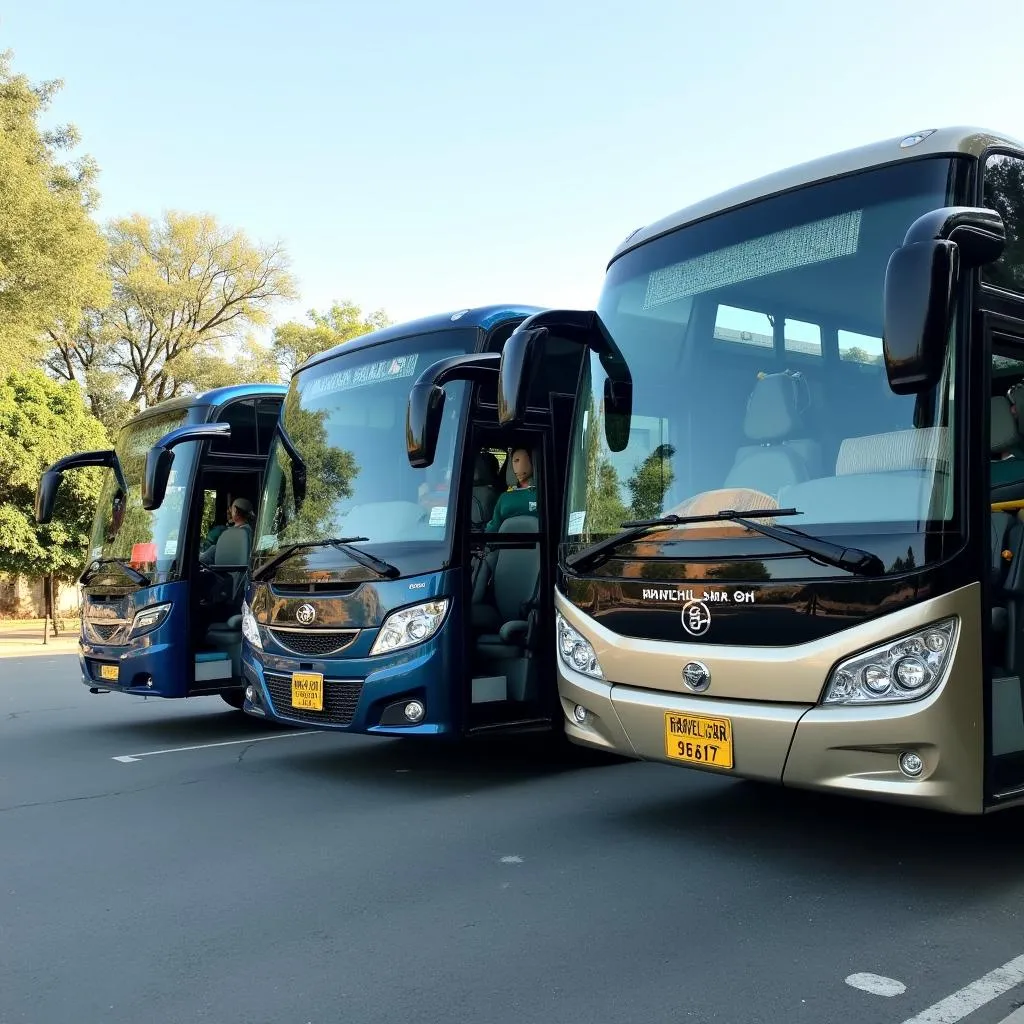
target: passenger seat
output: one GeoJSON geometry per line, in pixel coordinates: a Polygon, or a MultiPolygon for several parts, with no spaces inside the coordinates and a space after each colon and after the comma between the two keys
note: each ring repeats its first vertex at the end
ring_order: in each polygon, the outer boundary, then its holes
{"type": "MultiPolygon", "coordinates": [[[[484,570],[490,577],[481,581],[474,599],[481,601],[486,593],[495,612],[495,633],[486,633],[477,637],[476,651],[483,670],[506,677],[509,697],[515,700],[524,700],[530,688],[528,684],[530,664],[527,649],[527,637],[532,603],[537,597],[540,571],[539,546],[527,548],[502,548],[493,553],[493,559],[485,559],[484,570]]],[[[534,515],[510,517],[501,524],[499,533],[538,533],[538,520],[534,515]]]]}
{"type": "Polygon", "coordinates": [[[804,382],[798,374],[782,372],[761,376],[749,397],[744,420],[744,434],[750,444],[739,448],[732,467],[723,484],[724,488],[745,487],[775,497],[784,488],[820,475],[821,446],[816,440],[800,436],[804,429],[803,412],[808,404],[800,398],[804,382]]]}
{"type": "Polygon", "coordinates": [[[499,483],[500,468],[494,455],[489,452],[481,452],[477,455],[474,465],[474,476],[472,492],[471,522],[473,526],[484,526],[490,519],[500,494],[499,483]]]}
{"type": "MultiPolygon", "coordinates": [[[[236,679],[241,677],[242,618],[240,612],[246,576],[246,569],[229,572],[231,588],[229,599],[231,613],[225,622],[211,624],[207,630],[206,642],[209,647],[228,653],[232,663],[233,675],[236,679]]],[[[245,528],[229,528],[218,537],[215,551],[214,566],[248,566],[250,554],[250,531],[245,528]]]]}

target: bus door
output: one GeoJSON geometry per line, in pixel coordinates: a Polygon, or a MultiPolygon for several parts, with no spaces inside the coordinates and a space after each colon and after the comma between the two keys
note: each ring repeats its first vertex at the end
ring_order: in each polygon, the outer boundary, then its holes
{"type": "Polygon", "coordinates": [[[151,450],[147,463],[147,499],[162,501],[164,484],[154,481],[161,447],[194,438],[204,444],[192,488],[187,534],[179,544],[190,584],[188,641],[194,674],[188,695],[221,693],[230,704],[242,707],[243,685],[241,665],[241,610],[268,451],[282,401],[276,398],[247,398],[226,404],[209,423],[173,432],[180,436],[169,442],[165,437],[151,450]]]}
{"type": "Polygon", "coordinates": [[[989,638],[984,653],[986,689],[986,712],[987,796],[992,803],[1024,795],[1024,571],[1024,330],[1015,330],[991,323],[986,333],[990,355],[989,398],[991,408],[989,434],[990,541],[985,550],[989,584],[983,602],[983,621],[989,638]]]}
{"type": "Polygon", "coordinates": [[[552,532],[546,480],[553,462],[549,431],[542,425],[511,434],[479,420],[471,425],[466,444],[467,475],[472,474],[472,487],[466,488],[462,520],[470,527],[465,531],[463,564],[468,567],[464,587],[466,638],[463,709],[467,732],[504,726],[548,723],[551,719],[548,697],[554,684],[554,661],[544,657],[541,642],[546,613],[550,611],[549,574],[545,566],[543,538],[552,532]]]}

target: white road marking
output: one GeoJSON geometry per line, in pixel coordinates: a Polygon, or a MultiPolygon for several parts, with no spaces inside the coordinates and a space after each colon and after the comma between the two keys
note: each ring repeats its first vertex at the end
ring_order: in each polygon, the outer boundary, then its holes
{"type": "Polygon", "coordinates": [[[1016,1010],[1003,1020],[999,1024],[1024,1024],[1024,1006],[1016,1010]]]}
{"type": "Polygon", "coordinates": [[[852,987],[872,994],[884,997],[893,997],[904,994],[907,986],[898,980],[871,973],[856,973],[846,977],[845,982],[852,987]]]}
{"type": "Polygon", "coordinates": [[[506,864],[519,864],[523,863],[522,857],[515,855],[510,855],[501,857],[501,863],[506,864]]]}
{"type": "Polygon", "coordinates": [[[1024,954],[1004,964],[913,1017],[906,1020],[902,1024],[954,1024],[983,1006],[1024,982],[1024,954]]]}
{"type": "Polygon", "coordinates": [[[208,743],[126,755],[113,756],[113,760],[123,763],[131,763],[147,757],[234,745],[248,744],[265,741],[316,734],[324,730],[303,730],[294,732],[254,737],[246,739],[208,743]]]}

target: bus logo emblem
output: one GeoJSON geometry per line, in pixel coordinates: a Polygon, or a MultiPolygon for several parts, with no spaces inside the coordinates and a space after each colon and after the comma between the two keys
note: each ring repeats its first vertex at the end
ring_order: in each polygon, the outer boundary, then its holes
{"type": "Polygon", "coordinates": [[[710,685],[710,672],[704,664],[700,662],[693,661],[686,664],[682,671],[683,683],[692,691],[698,693],[706,691],[710,685]]]}
{"type": "Polygon", "coordinates": [[[692,636],[699,637],[705,634],[711,626],[711,612],[705,601],[693,600],[688,602],[682,607],[681,620],[684,630],[692,636]]]}
{"type": "Polygon", "coordinates": [[[308,603],[301,604],[296,612],[296,618],[299,623],[303,625],[309,625],[315,620],[316,612],[314,606],[308,603]]]}

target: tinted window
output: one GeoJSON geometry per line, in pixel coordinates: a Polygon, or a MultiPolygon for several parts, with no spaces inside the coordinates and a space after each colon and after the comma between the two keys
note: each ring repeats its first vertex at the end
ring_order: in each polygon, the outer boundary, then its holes
{"type": "Polygon", "coordinates": [[[984,283],[1008,290],[1024,293],[1024,159],[1002,155],[993,155],[985,163],[983,190],[983,205],[999,212],[1004,221],[1007,241],[1004,253],[998,261],[981,269],[984,283]]]}
{"type": "Polygon", "coordinates": [[[220,439],[212,443],[212,451],[219,453],[244,454],[257,454],[256,414],[253,400],[234,402],[225,408],[218,417],[216,421],[231,424],[231,435],[229,439],[220,439]]]}
{"type": "Polygon", "coordinates": [[[260,454],[266,454],[269,449],[274,433],[281,405],[281,399],[265,399],[258,402],[256,408],[256,413],[258,432],[258,442],[260,454]]]}

